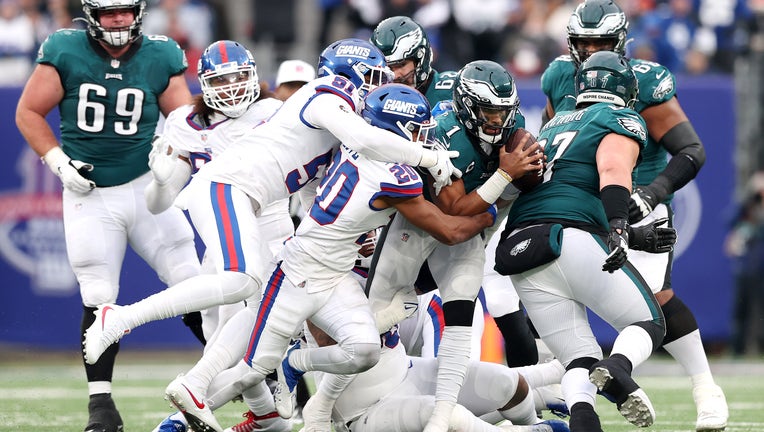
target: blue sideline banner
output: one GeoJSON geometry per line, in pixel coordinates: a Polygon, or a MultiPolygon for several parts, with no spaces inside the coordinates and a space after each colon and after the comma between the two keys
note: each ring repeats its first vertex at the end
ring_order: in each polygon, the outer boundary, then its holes
{"type": "MultiPolygon", "coordinates": [[[[0,164],[0,274],[2,278],[4,305],[0,310],[0,345],[57,349],[80,349],[79,333],[82,310],[77,283],[67,261],[61,210],[60,182],[28,147],[15,125],[15,108],[22,89],[0,87],[0,121],[5,152],[0,164]]],[[[684,78],[678,80],[680,84],[678,94],[682,105],[695,126],[706,147],[707,161],[698,178],[680,192],[675,200],[676,221],[679,231],[673,282],[676,291],[696,314],[705,342],[726,340],[729,334],[732,282],[729,262],[723,255],[722,244],[726,229],[723,213],[731,203],[734,185],[734,89],[730,78],[684,78]]],[[[178,318],[146,324],[122,340],[125,347],[177,349],[199,347],[198,343],[178,318]]],[[[120,282],[119,304],[128,304],[165,288],[148,265],[128,248],[120,282]]],[[[545,100],[536,80],[518,81],[522,109],[530,131],[537,133],[545,100]]],[[[594,317],[592,323],[603,344],[611,344],[616,332],[594,317]]],[[[57,112],[47,118],[55,131],[58,127],[57,112]]]]}

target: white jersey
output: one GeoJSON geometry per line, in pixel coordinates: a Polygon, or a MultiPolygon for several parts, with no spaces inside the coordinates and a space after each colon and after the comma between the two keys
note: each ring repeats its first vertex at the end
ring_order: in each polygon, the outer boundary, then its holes
{"type": "MultiPolygon", "coordinates": [[[[184,105],[171,112],[165,121],[163,137],[171,147],[189,159],[193,172],[197,172],[205,164],[223,154],[230,146],[252,132],[254,128],[260,125],[273,115],[283,105],[280,100],[273,98],[263,98],[250,105],[243,115],[237,118],[232,118],[216,113],[211,116],[209,126],[198,114],[193,112],[194,105],[184,105]]],[[[262,232],[266,234],[269,249],[275,255],[280,249],[284,240],[293,234],[292,223],[288,213],[288,200],[284,199],[274,202],[263,209],[258,220],[262,232]]]]}
{"type": "Polygon", "coordinates": [[[344,77],[332,75],[315,80],[305,85],[288,99],[274,116],[233,145],[226,153],[207,164],[197,173],[197,177],[214,182],[227,184],[237,187],[253,199],[262,207],[275,200],[285,198],[296,192],[319,175],[330,162],[341,142],[351,148],[377,160],[394,161],[411,165],[419,164],[424,150],[399,136],[368,124],[358,115],[362,102],[355,87],[344,77]]]}
{"type": "Polygon", "coordinates": [[[209,126],[202,119],[200,115],[193,112],[194,105],[184,105],[171,112],[165,122],[163,135],[168,144],[190,160],[194,172],[211,159],[223,153],[232,143],[236,142],[274,114],[283,103],[271,97],[255,101],[240,118],[231,118],[218,113],[212,114],[209,126]]]}
{"type": "Polygon", "coordinates": [[[343,145],[335,157],[319,187],[313,204],[298,228],[295,237],[287,242],[282,252],[284,273],[294,283],[311,280],[307,292],[315,292],[330,288],[335,280],[348,274],[353,268],[358,252],[367,232],[387,223],[395,209],[391,207],[383,209],[374,207],[375,199],[383,196],[392,197],[415,197],[422,194],[422,182],[416,170],[407,165],[380,162],[369,159],[343,145]]]}

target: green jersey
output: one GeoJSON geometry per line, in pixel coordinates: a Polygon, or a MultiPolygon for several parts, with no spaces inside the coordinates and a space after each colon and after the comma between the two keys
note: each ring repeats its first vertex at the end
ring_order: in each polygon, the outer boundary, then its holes
{"type": "Polygon", "coordinates": [[[82,30],[64,29],[51,34],[40,48],[36,63],[51,65],[58,71],[65,94],[59,105],[61,119],[60,126],[62,150],[71,158],[93,164],[94,170],[84,175],[102,188],[126,183],[149,171],[148,155],[159,116],[158,96],[167,88],[170,78],[185,71],[187,64],[184,54],[176,42],[164,36],[143,36],[133,43],[128,52],[118,59],[111,58],[102,47],[82,30]]]}
{"type": "Polygon", "coordinates": [[[424,94],[433,108],[438,102],[453,99],[453,88],[457,74],[458,73],[453,71],[441,72],[433,71],[429,86],[424,94]]]}
{"type": "MultiPolygon", "coordinates": [[[[450,150],[457,150],[461,154],[452,160],[453,165],[462,171],[462,181],[464,182],[465,192],[469,193],[484,183],[496,170],[499,166],[499,152],[497,148],[490,148],[490,153],[486,152],[478,142],[477,138],[469,134],[458,119],[455,111],[451,110],[436,117],[437,124],[434,134],[436,140],[444,145],[450,150]]],[[[515,128],[525,127],[525,117],[518,111],[515,116],[515,128]]]]}
{"type": "MultiPolygon", "coordinates": [[[[674,75],[666,68],[657,63],[631,58],[629,62],[638,80],[639,94],[634,108],[638,113],[649,107],[663,103],[674,97],[676,93],[674,75]]],[[[541,80],[541,87],[555,112],[567,111],[575,109],[575,75],[577,68],[569,55],[563,55],[554,60],[543,73],[541,80]]],[[[648,142],[641,154],[641,161],[637,169],[636,185],[648,185],[667,165],[667,150],[648,135],[648,142]]],[[[673,197],[669,196],[667,201],[673,197]]]]}
{"type": "Polygon", "coordinates": [[[584,109],[558,112],[540,131],[538,141],[544,147],[547,163],[543,183],[528,192],[521,194],[514,203],[509,214],[508,225],[523,225],[540,221],[564,221],[569,226],[590,227],[594,230],[607,230],[608,224],[600,198],[600,182],[596,159],[596,153],[600,142],[607,134],[614,133],[632,138],[643,148],[647,139],[645,122],[634,110],[603,103],[597,103],[584,109]]]}

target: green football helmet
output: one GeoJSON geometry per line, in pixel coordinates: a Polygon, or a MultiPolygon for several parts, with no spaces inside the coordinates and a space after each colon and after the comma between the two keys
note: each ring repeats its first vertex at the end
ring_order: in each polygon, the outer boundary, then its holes
{"type": "Polygon", "coordinates": [[[620,54],[610,51],[601,51],[593,54],[580,65],[575,77],[576,97],[576,105],[601,102],[610,103],[623,107],[633,108],[638,96],[638,81],[627,59],[620,54]]]}
{"type": "Polygon", "coordinates": [[[468,131],[483,142],[497,147],[503,145],[515,126],[515,118],[520,102],[517,92],[514,79],[504,67],[492,61],[484,60],[480,60],[467,63],[458,73],[454,83],[453,96],[454,108],[458,118],[468,131]]]}
{"type": "Polygon", "coordinates": [[[413,60],[415,65],[414,74],[414,87],[418,88],[426,82],[432,72],[431,62],[432,58],[432,51],[430,43],[424,30],[421,26],[410,18],[405,16],[394,16],[381,21],[374,30],[369,41],[382,51],[389,66],[393,66],[397,63],[409,59],[413,60]]]}
{"type": "Polygon", "coordinates": [[[600,39],[613,42],[611,50],[624,56],[627,39],[628,22],[625,14],[619,6],[612,0],[587,0],[578,6],[570,17],[567,28],[568,38],[568,46],[571,57],[578,66],[592,53],[578,48],[577,43],[580,39],[600,39]]]}

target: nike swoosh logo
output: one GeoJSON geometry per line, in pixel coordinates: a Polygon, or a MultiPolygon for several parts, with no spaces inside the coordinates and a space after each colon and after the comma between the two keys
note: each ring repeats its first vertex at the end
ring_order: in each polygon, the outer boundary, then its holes
{"type": "Polygon", "coordinates": [[[666,71],[664,70],[660,72],[661,73],[656,74],[656,79],[660,79],[665,73],[666,71]]]}
{"type": "Polygon", "coordinates": [[[204,409],[206,405],[202,402],[198,401],[194,395],[185,385],[181,384],[191,397],[194,403],[198,409],[204,409]]]}
{"type": "Polygon", "coordinates": [[[107,306],[102,309],[101,318],[101,322],[102,330],[104,329],[105,325],[105,317],[107,312],[113,310],[113,308],[109,306],[107,306]]]}

